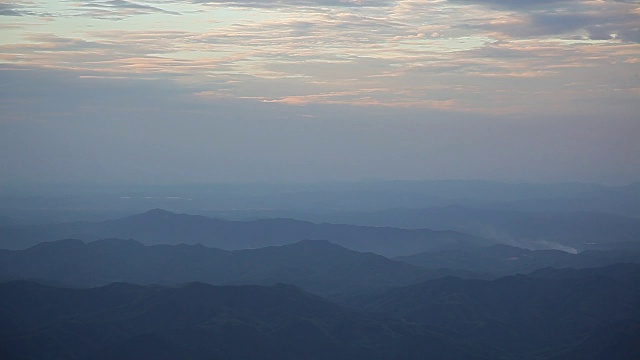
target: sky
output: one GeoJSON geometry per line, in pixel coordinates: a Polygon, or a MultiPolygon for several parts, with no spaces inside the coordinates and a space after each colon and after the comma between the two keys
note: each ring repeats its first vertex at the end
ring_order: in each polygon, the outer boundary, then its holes
{"type": "Polygon", "coordinates": [[[526,182],[554,182],[575,181],[622,184],[640,180],[640,1],[627,0],[590,1],[576,0],[250,0],[114,0],[80,1],[0,0],[0,184],[55,182],[139,183],[305,181],[380,179],[480,179],[526,182]]]}

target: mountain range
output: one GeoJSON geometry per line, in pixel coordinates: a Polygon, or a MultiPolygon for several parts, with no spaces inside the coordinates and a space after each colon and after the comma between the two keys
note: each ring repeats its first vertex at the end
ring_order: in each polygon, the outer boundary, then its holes
{"type": "Polygon", "coordinates": [[[494,276],[500,276],[530,273],[536,269],[548,267],[561,268],[573,268],[577,269],[610,265],[617,263],[640,263],[640,250],[623,249],[613,250],[587,250],[574,254],[559,250],[532,250],[506,245],[499,244],[485,247],[480,247],[473,249],[430,251],[407,256],[401,256],[393,259],[430,269],[439,269],[443,268],[468,271],[478,273],[490,274],[494,276]]]}
{"type": "Polygon", "coordinates": [[[120,283],[89,289],[60,288],[27,281],[0,282],[0,353],[3,359],[177,359],[434,359],[559,360],[563,359],[612,360],[633,359],[640,349],[640,266],[635,264],[618,264],[612,266],[579,270],[542,269],[529,275],[511,276],[489,281],[447,277],[358,297],[347,307],[335,304],[290,285],[278,284],[268,287],[256,285],[232,286],[216,286],[200,283],[190,283],[177,286],[143,286],[120,283]]]}
{"type": "Polygon", "coordinates": [[[42,242],[70,238],[91,241],[107,238],[135,239],[147,245],[164,244],[201,244],[222,249],[231,250],[254,248],[294,243],[303,240],[327,240],[356,251],[370,251],[386,256],[408,255],[432,249],[447,249],[491,244],[489,240],[479,237],[453,231],[435,231],[427,229],[418,229],[414,230],[384,227],[359,226],[338,224],[319,224],[289,219],[272,219],[249,221],[227,221],[194,215],[178,214],[156,208],[145,213],[112,220],[97,222],[76,222],[47,225],[15,226],[0,226],[0,248],[11,249],[23,249],[42,242]]]}
{"type": "Polygon", "coordinates": [[[108,239],[87,243],[77,240],[70,239],[43,243],[25,250],[0,250],[0,279],[10,280],[23,279],[37,280],[51,284],[63,284],[67,286],[84,287],[104,285],[114,282],[126,282],[138,284],[164,284],[171,285],[196,281],[222,285],[255,284],[270,285],[280,282],[296,285],[308,291],[330,297],[369,293],[396,286],[405,285],[449,275],[468,276],[472,277],[481,276],[468,271],[432,270],[389,259],[377,254],[357,252],[323,240],[307,240],[292,244],[257,249],[229,251],[197,245],[161,245],[147,246],[132,240],[108,239]]]}
{"type": "Polygon", "coordinates": [[[289,285],[220,287],[199,283],[191,283],[176,287],[144,287],[121,283],[90,289],[69,289],[52,287],[30,282],[10,282],[0,284],[0,321],[3,329],[0,335],[0,353],[6,359],[232,359],[405,359],[427,354],[434,359],[491,359],[491,352],[409,323],[367,314],[333,304],[289,285]]]}
{"type": "Polygon", "coordinates": [[[45,225],[0,225],[0,248],[22,249],[44,241],[53,241],[66,238],[74,238],[90,241],[106,238],[129,238],[149,244],[201,243],[205,245],[229,250],[287,244],[307,239],[329,240],[354,250],[375,252],[389,257],[414,254],[423,251],[461,249],[498,243],[536,250],[553,249],[571,252],[612,249],[640,249],[640,219],[611,214],[586,212],[547,212],[537,213],[503,210],[450,206],[441,208],[417,209],[390,209],[374,212],[344,212],[336,211],[324,213],[289,211],[235,212],[212,212],[218,216],[259,217],[288,216],[292,218],[270,218],[247,220],[223,220],[200,215],[179,214],[158,209],[113,220],[58,223],[45,225]]]}
{"type": "Polygon", "coordinates": [[[616,264],[599,268],[555,270],[547,267],[529,275],[510,276],[491,281],[448,277],[385,291],[381,294],[356,299],[351,305],[359,309],[384,314],[422,325],[429,329],[438,331],[456,339],[463,339],[493,347],[502,354],[496,358],[513,359],[635,359],[640,350],[640,264],[616,264]]]}
{"type": "Polygon", "coordinates": [[[46,194],[0,190],[0,358],[11,360],[95,359],[366,359],[619,360],[636,358],[640,351],[640,182],[619,188],[577,183],[546,185],[456,181],[367,181],[289,186],[271,184],[115,187],[106,189],[55,188],[46,194]],[[166,206],[175,212],[157,209],[141,213],[142,209],[166,206]],[[66,221],[47,224],[47,219],[66,221]]]}
{"type": "Polygon", "coordinates": [[[80,287],[105,285],[114,282],[126,282],[138,284],[161,284],[170,285],[197,281],[220,285],[258,284],[269,285],[281,282],[295,285],[307,291],[333,299],[341,299],[375,292],[390,288],[453,275],[463,278],[490,279],[513,274],[525,274],[544,267],[581,268],[609,265],[622,262],[640,263],[640,252],[622,251],[588,251],[572,254],[556,250],[529,250],[503,245],[495,245],[467,251],[457,250],[427,252],[405,257],[391,259],[372,253],[357,252],[323,240],[305,240],[294,244],[232,251],[187,244],[146,246],[133,240],[106,239],[85,243],[75,238],[51,242],[45,242],[24,250],[0,250],[0,280],[36,280],[50,284],[80,287]]]}
{"type": "Polygon", "coordinates": [[[427,228],[438,231],[451,230],[470,234],[494,240],[495,242],[533,249],[558,249],[566,251],[579,251],[591,249],[605,249],[621,245],[618,243],[640,244],[640,218],[606,213],[578,211],[556,212],[531,212],[452,205],[444,207],[424,208],[395,208],[369,212],[349,212],[341,211],[319,212],[288,211],[222,212],[211,212],[211,215],[236,218],[247,217],[267,217],[284,216],[313,222],[344,223],[363,226],[384,226],[411,229],[427,228]]]}
{"type": "Polygon", "coordinates": [[[636,218],[640,216],[640,182],[619,186],[606,186],[590,183],[559,183],[551,184],[465,180],[443,180],[421,181],[399,180],[364,180],[352,182],[214,184],[149,184],[139,185],[111,184],[30,184],[22,183],[0,187],[0,215],[6,215],[16,223],[41,222],[54,222],[53,219],[86,220],[117,214],[135,214],[151,208],[162,208],[177,212],[198,213],[205,211],[220,211],[228,213],[239,211],[306,211],[327,213],[336,211],[355,212],[370,212],[398,208],[433,208],[457,205],[476,208],[510,210],[529,212],[563,212],[584,211],[624,215],[636,218]]]}

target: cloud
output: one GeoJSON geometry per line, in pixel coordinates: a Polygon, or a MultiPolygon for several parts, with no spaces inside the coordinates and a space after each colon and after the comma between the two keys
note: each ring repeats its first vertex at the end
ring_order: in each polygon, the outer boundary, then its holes
{"type": "MultiPolygon", "coordinates": [[[[550,113],[545,116],[488,116],[478,112],[457,112],[450,109],[467,104],[432,103],[427,106],[352,106],[352,100],[386,99],[384,94],[397,88],[365,88],[361,91],[310,91],[303,105],[243,98],[244,86],[265,88],[295,86],[295,81],[254,79],[244,84],[229,85],[220,78],[206,84],[186,82],[174,77],[150,79],[148,73],[103,77],[104,73],[35,67],[2,65],[0,71],[0,133],[0,168],[6,169],[1,180],[66,181],[217,181],[351,179],[392,174],[400,178],[431,178],[435,177],[525,179],[532,181],[582,180],[603,181],[637,179],[640,166],[638,135],[640,124],[636,119],[602,111],[578,116],[550,113]]],[[[417,78],[417,82],[434,87],[408,94],[422,100],[446,100],[446,96],[432,97],[450,91],[449,84],[417,78]]],[[[491,102],[492,89],[479,82],[479,101],[491,102]]],[[[531,96],[515,87],[514,94],[505,101],[531,96]]],[[[539,84],[527,78],[525,84],[538,90],[539,84]]],[[[542,105],[554,110],[555,102],[545,101],[542,105]]],[[[475,93],[458,84],[463,94],[475,93]]]]}
{"type": "Polygon", "coordinates": [[[381,89],[360,89],[348,91],[325,93],[306,95],[292,95],[277,99],[269,99],[263,98],[262,102],[275,103],[300,106],[298,105],[317,104],[368,106],[384,106],[401,108],[406,107],[422,108],[444,110],[456,110],[458,106],[458,102],[452,99],[440,100],[417,98],[412,99],[402,96],[389,102],[388,96],[390,89],[379,88],[381,89]]]}
{"type": "Polygon", "coordinates": [[[17,4],[13,3],[0,3],[0,15],[3,16],[22,16],[23,14],[21,7],[17,4]]]}
{"type": "Polygon", "coordinates": [[[16,17],[27,16],[48,16],[47,12],[43,12],[41,6],[37,2],[31,1],[23,1],[18,0],[14,1],[6,1],[0,2],[0,16],[12,16],[16,17]]]}
{"type": "Polygon", "coordinates": [[[563,34],[578,34],[572,38],[578,39],[582,37],[592,40],[602,40],[619,39],[623,41],[637,42],[640,28],[640,16],[624,11],[609,10],[603,9],[600,11],[586,11],[574,13],[554,12],[543,12],[531,14],[526,29],[520,28],[513,28],[514,33],[523,36],[539,36],[563,34]],[[580,32],[584,33],[581,37],[580,32]]]}
{"type": "Polygon", "coordinates": [[[516,1],[496,0],[450,0],[454,3],[476,4],[494,6],[503,11],[512,11],[511,16],[502,21],[495,21],[475,25],[479,28],[498,31],[510,37],[517,38],[526,38],[563,35],[571,39],[607,40],[616,39],[629,42],[640,42],[640,4],[636,1],[593,1],[571,0],[516,1]]]}
{"type": "Polygon", "coordinates": [[[543,8],[547,8],[551,5],[560,4],[578,0],[448,0],[453,3],[470,4],[477,4],[489,6],[498,8],[503,9],[524,9],[543,8]]]}
{"type": "MultiPolygon", "coordinates": [[[[632,113],[637,108],[629,98],[640,86],[632,81],[621,81],[638,60],[638,49],[626,39],[633,37],[631,3],[547,2],[547,8],[529,7],[489,10],[483,5],[472,6],[444,1],[399,0],[388,6],[348,7],[318,5],[331,2],[314,1],[305,3],[316,5],[292,6],[302,0],[264,1],[259,3],[288,5],[277,9],[229,9],[231,2],[197,3],[190,1],[101,1],[72,3],[95,5],[92,11],[116,11],[118,19],[138,13],[155,13],[153,21],[169,18],[169,14],[148,7],[184,13],[183,17],[162,23],[164,30],[152,27],[145,22],[126,21],[121,28],[117,23],[83,19],[89,26],[79,27],[44,25],[29,28],[0,46],[0,61],[29,67],[73,71],[81,76],[97,78],[142,77],[149,79],[170,80],[189,85],[195,93],[223,96],[227,98],[264,100],[272,104],[301,104],[360,105],[403,108],[412,107],[495,114],[520,114],[558,111],[587,113],[595,108],[616,108],[618,112],[632,113]],[[610,27],[624,28],[630,31],[613,36],[610,27]]],[[[87,9],[65,2],[60,11],[59,24],[87,9]]]]}
{"type": "Polygon", "coordinates": [[[167,10],[151,5],[143,3],[124,0],[97,0],[99,1],[83,2],[73,2],[77,8],[87,9],[79,14],[82,16],[90,16],[95,18],[110,19],[120,19],[136,15],[146,15],[156,13],[161,13],[171,15],[181,15],[179,12],[167,10]]]}
{"type": "Polygon", "coordinates": [[[390,6],[393,2],[390,0],[243,0],[192,0],[192,3],[235,7],[262,8],[302,7],[377,7],[390,6]]]}

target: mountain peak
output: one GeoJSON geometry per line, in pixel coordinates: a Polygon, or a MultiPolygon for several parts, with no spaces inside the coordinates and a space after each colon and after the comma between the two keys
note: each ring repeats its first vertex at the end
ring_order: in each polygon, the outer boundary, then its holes
{"type": "Polygon", "coordinates": [[[305,245],[320,245],[322,246],[330,244],[330,245],[339,246],[339,245],[333,243],[328,240],[324,239],[304,239],[296,243],[298,244],[305,245]]]}
{"type": "Polygon", "coordinates": [[[147,211],[143,214],[154,215],[175,215],[175,213],[170,211],[159,208],[155,208],[147,211]]]}

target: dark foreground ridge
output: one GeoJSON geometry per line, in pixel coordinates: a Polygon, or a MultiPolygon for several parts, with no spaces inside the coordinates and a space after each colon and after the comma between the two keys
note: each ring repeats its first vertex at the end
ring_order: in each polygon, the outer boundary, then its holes
{"type": "Polygon", "coordinates": [[[279,284],[268,287],[256,285],[234,286],[216,286],[200,283],[191,283],[176,287],[142,286],[120,283],[89,289],[73,289],[54,287],[27,281],[0,282],[0,355],[5,359],[260,359],[551,359],[623,360],[635,358],[640,350],[640,266],[636,264],[618,264],[613,266],[575,270],[542,269],[529,275],[511,276],[491,281],[447,277],[355,299],[349,308],[335,304],[290,285],[279,284]]]}
{"type": "Polygon", "coordinates": [[[18,281],[0,284],[0,322],[2,330],[0,337],[0,353],[4,359],[233,359],[383,359],[410,358],[415,354],[428,354],[435,359],[491,359],[491,354],[415,325],[389,319],[385,320],[335,305],[315,296],[305,293],[290,285],[221,287],[198,283],[192,283],[179,287],[145,287],[119,283],[97,288],[79,290],[49,287],[31,282],[18,281]]]}
{"type": "Polygon", "coordinates": [[[640,264],[617,264],[605,267],[576,270],[570,269],[541,269],[529,275],[510,276],[491,281],[448,277],[400,288],[392,289],[378,295],[366,297],[354,301],[352,305],[361,309],[385,314],[416,323],[458,339],[463,339],[493,347],[503,352],[501,358],[518,359],[633,359],[640,353],[640,264]]]}

